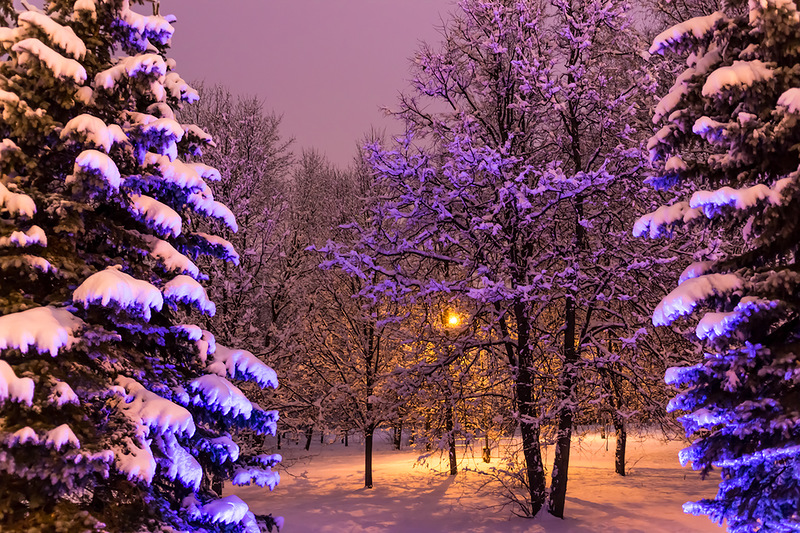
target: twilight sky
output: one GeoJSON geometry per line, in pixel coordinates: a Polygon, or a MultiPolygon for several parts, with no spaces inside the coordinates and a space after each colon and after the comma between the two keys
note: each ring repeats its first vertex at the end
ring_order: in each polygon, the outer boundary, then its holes
{"type": "Polygon", "coordinates": [[[436,28],[454,7],[453,0],[172,0],[161,3],[162,13],[173,13],[178,17],[171,56],[176,59],[179,73],[187,80],[203,79],[208,83],[224,83],[233,93],[260,96],[266,107],[284,115],[283,132],[296,138],[296,147],[317,147],[335,164],[346,165],[352,160],[357,142],[373,125],[397,134],[397,126],[383,116],[380,106],[395,107],[399,90],[407,88],[409,76],[409,61],[421,41],[440,42],[436,28]]]}

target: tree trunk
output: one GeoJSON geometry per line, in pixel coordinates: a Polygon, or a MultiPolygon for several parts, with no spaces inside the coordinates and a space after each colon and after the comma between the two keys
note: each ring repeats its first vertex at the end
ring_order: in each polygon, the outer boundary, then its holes
{"type": "Polygon", "coordinates": [[[394,449],[399,450],[401,449],[402,439],[402,431],[403,425],[401,421],[394,425],[393,430],[393,441],[394,449]]]}
{"type": "Polygon", "coordinates": [[[425,436],[426,434],[425,448],[426,452],[431,450],[431,426],[430,415],[426,415],[425,422],[425,436]]]}
{"type": "Polygon", "coordinates": [[[577,352],[575,344],[576,318],[575,300],[571,297],[566,298],[566,318],[564,344],[564,364],[557,400],[560,401],[557,439],[552,476],[552,480],[548,506],[548,511],[556,517],[563,518],[567,486],[573,415],[574,411],[573,403],[574,397],[575,366],[577,361],[577,352]]]}
{"type": "Polygon", "coordinates": [[[320,444],[324,444],[324,438],[325,434],[323,429],[320,434],[320,444]]]}
{"type": "Polygon", "coordinates": [[[347,429],[344,433],[344,446],[347,447],[349,446],[349,432],[347,429]]]}
{"type": "Polygon", "coordinates": [[[372,426],[368,426],[365,430],[365,488],[372,488],[373,486],[372,458],[373,444],[373,437],[374,429],[372,426]]]}
{"type": "MultiPolygon", "coordinates": [[[[530,516],[536,516],[544,504],[546,496],[545,476],[540,447],[540,428],[538,418],[538,411],[534,401],[532,368],[533,364],[533,357],[529,344],[530,328],[525,310],[525,303],[518,302],[513,305],[517,325],[518,361],[515,383],[516,401],[525,461],[526,477],[530,499],[530,516]]],[[[513,346],[507,343],[506,347],[510,362],[514,363],[513,346]]]]}
{"type": "Polygon", "coordinates": [[[278,431],[277,434],[277,449],[280,450],[281,448],[281,438],[282,432],[278,431]]]}
{"type": "Polygon", "coordinates": [[[457,475],[457,460],[455,443],[454,426],[453,416],[454,417],[452,406],[448,404],[446,410],[445,417],[446,415],[445,426],[448,443],[449,467],[450,475],[457,475]]]}
{"type": "Polygon", "coordinates": [[[625,458],[627,434],[624,419],[615,412],[612,415],[613,422],[616,434],[615,468],[615,472],[621,476],[625,476],[625,458]]]}
{"type": "Polygon", "coordinates": [[[305,429],[305,435],[306,439],[305,450],[308,451],[310,450],[310,445],[312,440],[313,434],[313,428],[314,427],[310,426],[305,429]]]}

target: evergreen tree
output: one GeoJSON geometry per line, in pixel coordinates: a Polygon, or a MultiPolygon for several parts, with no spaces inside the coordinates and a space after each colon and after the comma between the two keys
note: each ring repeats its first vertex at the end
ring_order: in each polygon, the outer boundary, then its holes
{"type": "Polygon", "coordinates": [[[215,345],[213,337],[198,326],[175,323],[181,308],[212,315],[215,309],[200,282],[206,279],[194,262],[201,254],[235,262],[238,256],[229,242],[216,235],[188,231],[190,218],[208,217],[236,232],[236,221],[228,208],[215,200],[205,180],[220,179],[214,168],[187,161],[213,142],[198,126],[177,123],[174,110],[198,97],[174,70],[175,63],[165,56],[173,31],[172,18],[133,12],[127,0],[59,0],[18,11],[10,0],[0,3],[4,23],[0,35],[3,58],[0,67],[0,265],[0,507],[0,528],[4,531],[176,531],[258,531],[276,524],[272,517],[257,518],[237,496],[221,497],[211,489],[209,479],[233,478],[233,483],[275,487],[279,476],[270,469],[281,457],[274,455],[244,456],[229,433],[242,429],[273,433],[278,414],[255,407],[229,379],[254,381],[263,387],[277,387],[276,374],[248,352],[215,345]]]}
{"type": "Polygon", "coordinates": [[[800,135],[800,14],[794,1],[764,0],[750,3],[749,15],[718,13],[685,21],[657,36],[650,53],[670,50],[688,55],[687,68],[655,109],[655,122],[663,126],[650,141],[651,156],[659,169],[651,179],[657,187],[673,186],[682,198],[638,220],[634,232],[658,237],[677,225],[699,228],[698,243],[705,246],[680,278],[679,285],[656,306],[652,322],[665,326],[709,307],[695,327],[696,337],[704,343],[693,366],[669,369],[665,380],[683,389],[669,404],[669,409],[687,412],[680,419],[693,444],[681,452],[681,460],[706,475],[718,467],[722,477],[716,497],[685,504],[685,512],[707,515],[720,523],[725,520],[730,531],[787,531],[800,529],[800,402],[798,283],[800,179],[798,151],[800,135]],[[727,238],[722,248],[709,241],[720,233],[727,238]]]}

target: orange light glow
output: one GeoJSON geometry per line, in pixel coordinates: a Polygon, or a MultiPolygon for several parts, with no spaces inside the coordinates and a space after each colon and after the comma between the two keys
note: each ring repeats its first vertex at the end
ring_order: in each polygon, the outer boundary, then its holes
{"type": "Polygon", "coordinates": [[[457,326],[459,325],[461,321],[459,316],[458,315],[454,313],[450,313],[447,319],[448,325],[453,326],[457,326]]]}

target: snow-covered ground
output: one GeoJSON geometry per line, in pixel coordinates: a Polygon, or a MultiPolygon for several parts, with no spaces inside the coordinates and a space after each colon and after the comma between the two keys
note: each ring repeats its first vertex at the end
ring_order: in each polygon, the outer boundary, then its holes
{"type": "Polygon", "coordinates": [[[446,456],[441,463],[438,454],[422,465],[416,461],[420,452],[410,449],[392,451],[387,438],[378,438],[374,460],[374,489],[363,489],[363,447],[353,438],[348,448],[339,443],[322,446],[316,437],[309,453],[297,445],[284,446],[281,452],[285,457],[280,486],[272,493],[258,487],[233,487],[231,491],[243,498],[256,513],[269,513],[286,517],[282,533],[443,533],[448,532],[493,533],[569,533],[624,532],[637,533],[718,532],[724,531],[705,517],[683,515],[680,505],[686,501],[714,495],[716,487],[715,479],[701,481],[697,473],[679,466],[676,452],[685,445],[681,442],[665,443],[655,438],[629,437],[628,456],[629,476],[622,478],[614,474],[614,436],[608,442],[596,434],[591,434],[573,443],[565,521],[544,513],[532,520],[512,516],[511,508],[501,509],[496,507],[500,500],[496,494],[478,490],[487,477],[466,469],[499,465],[495,457],[488,466],[460,447],[461,472],[455,478],[445,474],[446,456]]]}

